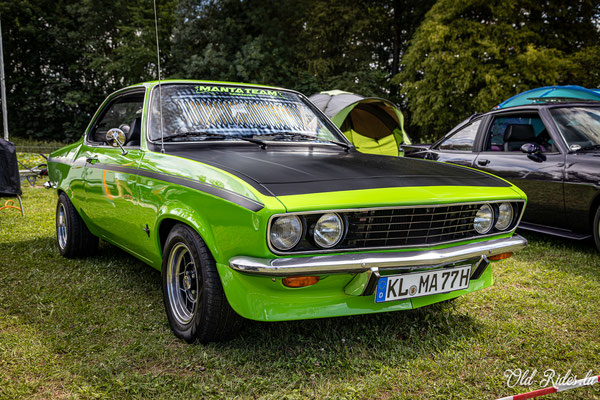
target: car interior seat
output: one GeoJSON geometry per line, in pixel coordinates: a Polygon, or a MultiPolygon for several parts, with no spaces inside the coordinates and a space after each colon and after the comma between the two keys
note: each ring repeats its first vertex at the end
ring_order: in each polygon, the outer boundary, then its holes
{"type": "Polygon", "coordinates": [[[138,117],[131,123],[129,132],[126,135],[126,145],[131,146],[139,146],[140,144],[141,121],[141,117],[138,117]]]}
{"type": "Polygon", "coordinates": [[[504,134],[504,151],[510,152],[515,151],[519,151],[522,145],[528,143],[536,143],[536,138],[533,126],[528,124],[509,124],[506,128],[504,134]]]}
{"type": "Polygon", "coordinates": [[[551,152],[556,151],[555,146],[554,148],[553,142],[547,130],[544,128],[536,137],[536,142],[539,146],[541,151],[544,152],[551,152]]]}

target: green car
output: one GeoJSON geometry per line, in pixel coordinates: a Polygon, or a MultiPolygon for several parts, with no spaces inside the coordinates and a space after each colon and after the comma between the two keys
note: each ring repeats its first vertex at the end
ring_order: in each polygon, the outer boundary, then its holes
{"type": "Polygon", "coordinates": [[[169,323],[175,335],[189,342],[222,340],[234,334],[243,320],[276,321],[342,316],[412,309],[447,300],[490,286],[493,282],[491,262],[506,258],[526,245],[526,240],[514,233],[527,201],[523,192],[508,182],[484,172],[430,161],[358,153],[335,126],[300,93],[280,88],[231,83],[181,80],[137,84],[112,93],[102,104],[79,141],[52,153],[49,162],[50,184],[58,190],[56,221],[58,249],[66,257],[84,257],[97,251],[99,238],[121,248],[162,272],[164,302],[169,323]]]}

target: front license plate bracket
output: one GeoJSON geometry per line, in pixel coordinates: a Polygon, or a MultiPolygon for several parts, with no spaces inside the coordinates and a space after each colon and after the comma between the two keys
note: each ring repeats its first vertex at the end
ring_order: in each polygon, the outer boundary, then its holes
{"type": "Polygon", "coordinates": [[[447,293],[468,288],[471,275],[471,271],[472,265],[462,265],[457,267],[432,270],[406,274],[393,275],[380,277],[378,281],[375,297],[375,303],[390,301],[401,300],[429,295],[447,293]]]}

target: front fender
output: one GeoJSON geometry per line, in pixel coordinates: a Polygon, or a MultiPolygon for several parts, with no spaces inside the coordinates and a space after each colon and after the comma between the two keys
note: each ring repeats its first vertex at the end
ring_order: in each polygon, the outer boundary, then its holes
{"type": "MultiPolygon", "coordinates": [[[[180,202],[175,201],[171,201],[162,205],[158,210],[155,224],[154,235],[154,242],[158,249],[157,253],[162,258],[162,252],[164,243],[168,234],[168,230],[165,233],[163,223],[169,223],[169,229],[173,224],[169,221],[177,221],[192,227],[201,237],[215,258],[219,255],[219,250],[216,244],[214,234],[210,224],[203,215],[192,208],[180,202]]],[[[157,265],[161,265],[160,259],[157,265]]]]}

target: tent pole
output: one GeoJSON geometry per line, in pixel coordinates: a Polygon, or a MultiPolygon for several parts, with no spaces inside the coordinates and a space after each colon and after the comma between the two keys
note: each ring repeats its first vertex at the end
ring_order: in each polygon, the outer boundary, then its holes
{"type": "Polygon", "coordinates": [[[0,23],[0,87],[1,91],[2,113],[3,123],[4,139],[8,141],[9,137],[8,136],[7,107],[6,95],[5,80],[4,70],[3,49],[2,42],[1,21],[0,23]]]}

